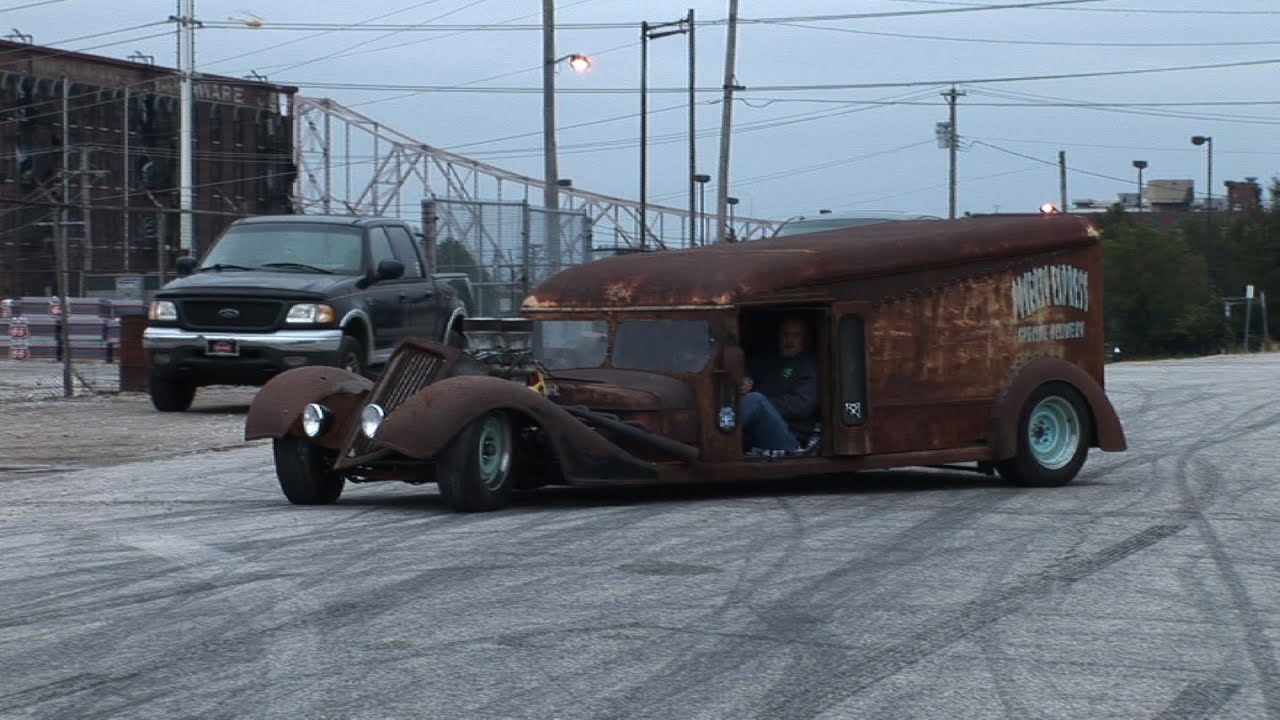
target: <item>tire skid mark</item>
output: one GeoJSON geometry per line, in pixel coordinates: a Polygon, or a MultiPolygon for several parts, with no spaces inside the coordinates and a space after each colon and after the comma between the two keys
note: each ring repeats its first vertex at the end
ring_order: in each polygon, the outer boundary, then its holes
{"type": "Polygon", "coordinates": [[[1054,571],[1013,586],[995,597],[978,599],[967,604],[949,620],[945,620],[902,641],[871,653],[847,655],[828,667],[806,668],[809,681],[800,687],[823,688],[821,692],[795,692],[797,674],[788,672],[787,679],[776,684],[768,695],[770,702],[754,716],[763,720],[814,717],[976,632],[1024,608],[1035,600],[1052,594],[1181,532],[1187,527],[1187,522],[1155,524],[1095,553],[1062,563],[1054,571]]]}
{"type": "Polygon", "coordinates": [[[24,709],[52,700],[59,699],[96,689],[122,681],[128,681],[139,677],[142,673],[135,672],[127,675],[110,675],[91,673],[81,673],[42,685],[10,693],[0,694],[0,712],[24,709]]]}
{"type": "Polygon", "coordinates": [[[1154,716],[1153,720],[1207,720],[1217,715],[1220,710],[1225,707],[1241,688],[1239,684],[1207,679],[1192,683],[1185,687],[1164,710],[1154,716]]]}
{"type": "MultiPolygon", "coordinates": [[[[797,608],[810,607],[817,594],[848,586],[849,579],[856,578],[860,585],[875,586],[880,578],[899,571],[901,566],[927,556],[940,543],[949,542],[955,530],[967,527],[974,517],[991,509],[991,496],[984,496],[960,505],[944,506],[875,543],[837,569],[822,573],[800,586],[791,588],[783,598],[771,601],[768,608],[755,609],[757,629],[731,634],[717,647],[700,650],[694,637],[702,633],[688,630],[668,643],[668,647],[683,646],[683,652],[672,653],[674,659],[648,673],[645,679],[610,701],[604,717],[628,718],[634,709],[673,701],[673,688],[689,689],[713,685],[722,675],[735,676],[747,649],[760,641],[790,647],[818,648],[813,658],[803,657],[792,665],[804,664],[784,673],[786,679],[760,694],[764,698],[780,695],[791,698],[818,678],[830,678],[830,683],[818,681],[818,686],[840,684],[843,672],[831,670],[848,664],[841,659],[849,655],[842,649],[813,641],[811,634],[825,625],[797,608]]],[[[793,717],[771,710],[760,717],[793,717]]],[[[799,698],[779,705],[797,705],[803,701],[799,698]]],[[[812,699],[802,690],[801,697],[812,699]]]]}

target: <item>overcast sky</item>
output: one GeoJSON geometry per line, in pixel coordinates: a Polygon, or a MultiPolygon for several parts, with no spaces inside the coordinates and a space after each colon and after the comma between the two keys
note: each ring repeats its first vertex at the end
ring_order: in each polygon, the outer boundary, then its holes
{"type": "MultiPolygon", "coordinates": [[[[746,88],[735,103],[730,194],[741,197],[740,214],[777,219],[827,208],[850,213],[889,211],[946,216],[948,154],[935,143],[935,123],[947,119],[943,92],[952,80],[965,95],[959,99],[959,211],[1033,211],[1040,203],[1059,199],[1057,152],[1067,151],[1069,198],[1109,199],[1136,188],[1135,158],[1149,162],[1145,178],[1188,178],[1204,194],[1207,152],[1189,142],[1191,135],[1213,136],[1214,196],[1223,195],[1223,180],[1280,175],[1280,99],[1275,92],[1280,66],[1280,4],[1273,0],[1108,0],[1057,7],[942,13],[937,11],[996,3],[913,0],[741,0],[742,18],[796,18],[786,22],[740,26],[736,80],[746,88]],[[1229,63],[1256,63],[1239,67],[994,83],[997,78],[1103,73],[1229,63]],[[833,20],[812,17],[833,14],[923,11],[931,14],[833,20]],[[806,85],[919,84],[859,89],[802,89],[806,85]]],[[[197,16],[206,22],[258,16],[263,29],[206,27],[197,34],[198,70],[238,77],[255,71],[313,97],[329,96],[411,136],[527,175],[542,176],[541,135],[505,140],[496,138],[541,131],[541,96],[509,90],[540,87],[541,33],[485,29],[448,33],[269,30],[273,23],[538,24],[540,0],[366,0],[356,3],[286,0],[196,0],[197,16]],[[456,93],[324,88],[319,83],[372,83],[495,88],[491,93],[456,93]]],[[[557,95],[561,174],[578,187],[632,199],[638,198],[639,23],[678,20],[692,6],[703,25],[697,32],[698,112],[700,170],[715,175],[724,53],[728,0],[559,0],[558,24],[625,23],[630,27],[558,30],[557,53],[583,52],[596,58],[589,74],[558,73],[560,90],[625,90],[557,95]],[[568,126],[620,116],[624,118],[577,128],[568,126]]],[[[165,66],[176,63],[172,26],[159,25],[77,42],[79,36],[161,22],[176,12],[172,0],[0,0],[0,34],[17,28],[40,44],[76,49],[121,43],[88,51],[120,58],[141,50],[165,66]]],[[[650,201],[685,207],[687,46],[680,36],[650,42],[650,201]]]]}

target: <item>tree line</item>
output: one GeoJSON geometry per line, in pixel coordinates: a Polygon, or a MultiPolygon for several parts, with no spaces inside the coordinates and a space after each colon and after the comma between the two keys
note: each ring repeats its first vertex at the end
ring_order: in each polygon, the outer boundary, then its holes
{"type": "Polygon", "coordinates": [[[1108,350],[1118,347],[1125,358],[1208,354],[1246,350],[1243,342],[1246,312],[1240,301],[1247,285],[1253,284],[1255,295],[1250,322],[1248,350],[1272,349],[1280,327],[1280,208],[1280,180],[1272,180],[1270,206],[1250,212],[1202,213],[1187,217],[1171,230],[1163,230],[1153,222],[1157,215],[1130,213],[1116,205],[1099,218],[1104,248],[1104,299],[1108,350]],[[1262,336],[1262,308],[1257,300],[1264,291],[1268,299],[1266,336],[1262,336]]]}

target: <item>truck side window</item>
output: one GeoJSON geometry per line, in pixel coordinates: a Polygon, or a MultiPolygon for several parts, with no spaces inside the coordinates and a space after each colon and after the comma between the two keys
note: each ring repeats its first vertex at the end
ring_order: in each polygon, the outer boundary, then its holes
{"type": "Polygon", "coordinates": [[[396,259],[400,260],[405,266],[405,278],[422,279],[424,276],[421,260],[411,236],[407,230],[401,227],[393,226],[388,226],[383,228],[390,240],[396,259]]]}
{"type": "MultiPolygon", "coordinates": [[[[370,245],[371,267],[376,269],[382,260],[397,260],[384,228],[378,227],[370,228],[370,245]]],[[[406,274],[408,270],[408,266],[406,264],[406,274]]]]}

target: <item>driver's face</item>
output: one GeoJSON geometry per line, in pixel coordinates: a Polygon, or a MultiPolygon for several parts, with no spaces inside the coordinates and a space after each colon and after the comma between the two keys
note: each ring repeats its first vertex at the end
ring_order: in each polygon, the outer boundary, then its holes
{"type": "Polygon", "coordinates": [[[778,338],[780,354],[784,357],[793,357],[805,350],[806,332],[803,322],[797,319],[787,319],[780,325],[778,338]]]}

